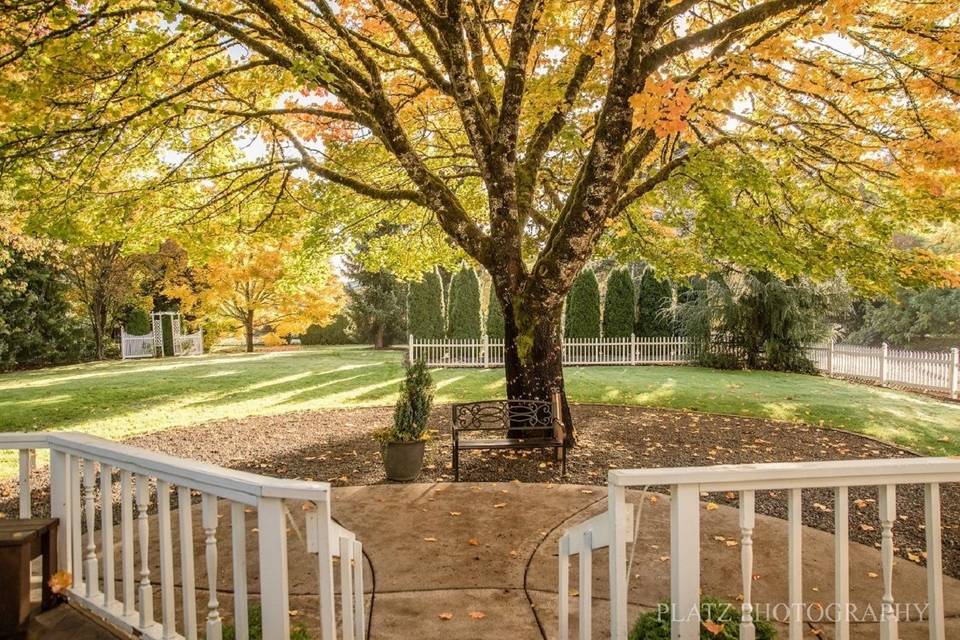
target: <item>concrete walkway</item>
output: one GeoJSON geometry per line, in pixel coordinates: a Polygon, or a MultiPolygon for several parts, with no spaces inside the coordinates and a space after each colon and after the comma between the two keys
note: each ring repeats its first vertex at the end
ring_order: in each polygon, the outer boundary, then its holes
{"type": "MultiPolygon", "coordinates": [[[[334,489],[333,506],[336,519],[357,534],[364,547],[370,637],[383,640],[480,639],[542,640],[556,638],[557,540],[564,529],[607,508],[604,487],[514,483],[444,484],[380,485],[334,489]]],[[[630,501],[644,504],[630,580],[631,617],[667,598],[669,591],[669,497],[631,492],[630,501]]],[[[741,593],[739,533],[736,509],[723,507],[701,511],[702,593],[735,603],[741,593]]],[[[754,601],[761,606],[787,602],[786,551],[786,522],[758,515],[755,534],[754,601]]],[[[319,637],[316,627],[316,559],[307,555],[302,538],[302,513],[294,512],[289,541],[292,616],[319,637]]],[[[830,603],[833,595],[833,536],[818,530],[804,529],[804,596],[807,603],[830,603]]],[[[861,612],[869,605],[879,615],[882,584],[879,552],[874,549],[851,543],[851,599],[861,612]]],[[[894,590],[898,603],[917,603],[922,608],[926,600],[925,568],[899,558],[895,563],[894,590]]],[[[594,638],[608,633],[607,553],[597,552],[594,559],[594,638]]],[[[946,578],[944,598],[948,614],[947,637],[960,637],[960,581],[946,578]]],[[[230,584],[229,514],[222,507],[218,539],[220,587],[230,584]]],[[[194,516],[199,613],[202,617],[206,600],[202,541],[198,507],[194,516]]],[[[248,512],[248,559],[251,596],[258,594],[255,512],[248,512]]],[[[926,638],[926,622],[901,624],[901,639],[926,638]]],[[[880,637],[877,624],[854,624],[854,639],[880,637]]],[[[833,638],[831,625],[810,624],[807,638],[833,638]],[[823,627],[819,637],[812,630],[823,627]]],[[[220,593],[222,615],[229,619],[233,594],[220,593]]],[[[570,587],[577,587],[577,569],[573,563],[570,587]]],[[[51,633],[44,637],[72,637],[51,633]]],[[[151,563],[159,556],[153,548],[151,563]]]]}

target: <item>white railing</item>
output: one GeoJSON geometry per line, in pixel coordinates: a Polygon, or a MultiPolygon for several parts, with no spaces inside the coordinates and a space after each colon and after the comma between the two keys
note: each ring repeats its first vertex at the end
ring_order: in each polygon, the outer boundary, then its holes
{"type": "Polygon", "coordinates": [[[868,347],[848,345],[836,345],[832,343],[807,347],[807,355],[819,370],[828,375],[873,381],[883,385],[894,385],[942,393],[957,399],[960,383],[960,351],[956,348],[946,352],[914,351],[889,349],[885,343],[880,347],[868,347]]]}
{"type": "Polygon", "coordinates": [[[154,337],[152,333],[144,335],[133,335],[126,333],[125,329],[121,328],[121,355],[122,359],[149,358],[155,357],[155,348],[154,337]]]}
{"type": "MultiPolygon", "coordinates": [[[[692,362],[695,358],[697,349],[695,341],[681,337],[631,337],[621,338],[587,339],[564,339],[563,363],[569,365],[627,365],[650,364],[682,364],[692,362]]],[[[498,367],[504,364],[504,339],[456,340],[449,339],[433,340],[416,340],[412,334],[408,342],[408,355],[411,361],[424,360],[429,366],[464,367],[498,367]]]]}
{"type": "Polygon", "coordinates": [[[320,628],[323,640],[336,640],[338,616],[343,639],[360,640],[365,637],[362,548],[355,536],[330,519],[330,484],[269,478],[149,451],[78,433],[0,433],[0,449],[20,450],[20,517],[32,514],[30,475],[35,450],[50,451],[50,513],[59,520],[58,569],[69,572],[73,580],[66,597],[122,631],[156,640],[221,638],[225,622],[234,625],[236,638],[249,638],[247,513],[255,511],[254,540],[258,562],[263,638],[281,640],[290,637],[290,616],[287,541],[287,526],[294,513],[307,510],[307,551],[317,554],[320,628]],[[207,581],[198,588],[194,554],[193,498],[201,501],[199,534],[203,540],[202,573],[207,581]],[[231,585],[218,582],[218,536],[230,535],[231,585]],[[233,616],[222,616],[218,597],[232,592],[233,616]],[[340,610],[336,606],[334,558],[339,558],[340,610]],[[158,549],[159,577],[151,572],[150,550],[158,549]],[[154,590],[159,590],[159,620],[155,614],[154,590]],[[182,600],[177,617],[176,588],[181,590],[182,600]],[[178,554],[180,569],[174,578],[178,554]],[[156,520],[147,516],[155,508],[156,520]]]}
{"type": "Polygon", "coordinates": [[[898,618],[893,580],[897,486],[907,484],[922,484],[925,492],[925,543],[928,603],[925,613],[930,640],[945,640],[940,484],[960,482],[960,459],[952,458],[897,459],[733,465],[665,469],[613,470],[608,475],[608,511],[565,531],[559,542],[559,639],[568,640],[570,611],[569,565],[571,556],[579,556],[579,599],[578,606],[579,640],[591,639],[592,587],[592,552],[609,547],[610,638],[626,640],[628,632],[628,552],[635,526],[632,505],[626,501],[626,488],[670,487],[670,611],[682,614],[671,618],[672,640],[699,640],[700,636],[700,498],[702,492],[738,492],[741,565],[740,638],[754,638],[753,565],[753,540],[756,491],[786,490],[788,511],[786,562],[789,606],[788,640],[802,640],[805,624],[802,575],[802,489],[831,487],[835,493],[834,516],[835,638],[849,640],[851,621],[849,525],[849,487],[878,486],[882,596],[879,605],[881,639],[897,639],[898,618]]]}

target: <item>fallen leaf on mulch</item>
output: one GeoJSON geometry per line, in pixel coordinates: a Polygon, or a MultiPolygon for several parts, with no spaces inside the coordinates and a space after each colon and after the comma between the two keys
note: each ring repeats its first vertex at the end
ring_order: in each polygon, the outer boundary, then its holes
{"type": "Polygon", "coordinates": [[[451,620],[453,618],[453,614],[449,612],[444,612],[437,615],[440,620],[447,621],[451,620]]]}
{"type": "Polygon", "coordinates": [[[471,619],[476,620],[480,620],[485,618],[486,614],[482,612],[478,611],[473,611],[468,614],[471,619]]]}

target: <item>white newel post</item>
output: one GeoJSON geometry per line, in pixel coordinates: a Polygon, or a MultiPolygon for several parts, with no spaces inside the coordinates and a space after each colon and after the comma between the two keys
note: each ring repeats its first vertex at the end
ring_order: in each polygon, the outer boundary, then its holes
{"type": "Polygon", "coordinates": [[[414,363],[414,336],[411,332],[408,336],[408,358],[411,365],[414,363]]]}
{"type": "Polygon", "coordinates": [[[258,527],[259,561],[261,574],[262,624],[264,638],[288,638],[290,630],[289,619],[288,574],[286,523],[283,500],[275,498],[261,498],[258,508],[258,527]]]}
{"type": "Polygon", "coordinates": [[[671,565],[671,601],[673,608],[671,612],[671,640],[700,640],[699,594],[700,586],[700,535],[699,488],[695,485],[672,485],[671,490],[671,547],[670,551],[671,565]]]}
{"type": "Polygon", "coordinates": [[[960,386],[960,349],[956,348],[951,349],[950,389],[951,398],[957,399],[958,395],[958,386],[960,386]]]}
{"type": "MultiPolygon", "coordinates": [[[[611,631],[610,636],[612,640],[626,640],[628,632],[627,610],[628,592],[627,594],[628,581],[626,561],[627,557],[627,539],[633,523],[628,521],[625,488],[608,482],[608,508],[610,516],[609,563],[610,585],[610,601],[611,631]]],[[[586,554],[581,546],[581,558],[586,554]]],[[[581,574],[581,585],[584,578],[581,574]]]]}
{"type": "Polygon", "coordinates": [[[63,452],[51,449],[50,456],[50,492],[51,516],[60,520],[60,525],[57,530],[58,541],[57,546],[58,565],[55,570],[69,570],[71,566],[71,546],[69,536],[71,530],[69,524],[71,522],[69,492],[69,456],[63,452]]]}
{"type": "Polygon", "coordinates": [[[888,344],[884,342],[881,348],[880,377],[880,385],[886,384],[887,380],[887,370],[888,348],[888,344]]]}
{"type": "Polygon", "coordinates": [[[834,372],[834,353],[835,345],[832,339],[829,344],[829,348],[827,356],[827,368],[828,376],[832,376],[834,372]]]}

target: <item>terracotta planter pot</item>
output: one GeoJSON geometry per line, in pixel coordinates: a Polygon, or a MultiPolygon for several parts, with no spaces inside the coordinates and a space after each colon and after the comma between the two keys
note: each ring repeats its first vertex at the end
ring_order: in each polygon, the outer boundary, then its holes
{"type": "Polygon", "coordinates": [[[401,482],[407,482],[415,480],[422,469],[425,446],[425,441],[415,442],[389,442],[384,445],[382,451],[387,480],[401,482]]]}

